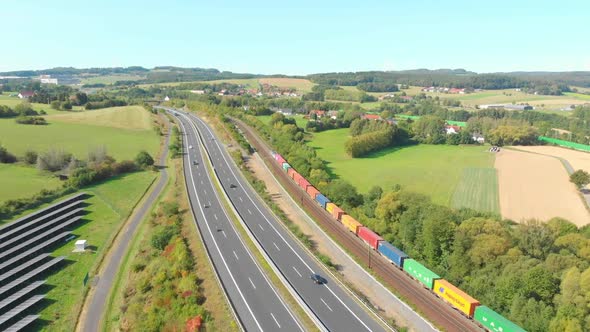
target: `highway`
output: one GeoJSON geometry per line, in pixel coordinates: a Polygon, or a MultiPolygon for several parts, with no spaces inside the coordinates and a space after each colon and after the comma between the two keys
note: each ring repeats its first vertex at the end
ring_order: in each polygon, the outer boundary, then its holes
{"type": "MultiPolygon", "coordinates": [[[[215,135],[208,126],[195,115],[182,113],[183,125],[186,126],[189,118],[195,131],[198,130],[221,183],[235,208],[253,235],[284,277],[316,317],[321,324],[320,328],[332,331],[386,331],[375,316],[369,314],[368,309],[353,299],[354,295],[348,291],[335,279],[325,271],[306,249],[287,232],[289,232],[271,212],[242,176],[226,150],[221,145],[215,135]],[[326,279],[327,283],[320,285],[314,284],[310,278],[312,273],[317,273],[326,279]]],[[[189,140],[195,141],[192,135],[189,140]]]]}
{"type": "Polygon", "coordinates": [[[303,327],[283,301],[250,253],[225,211],[212,181],[212,175],[207,168],[201,152],[201,145],[194,125],[186,118],[179,116],[178,118],[184,137],[185,154],[183,158],[185,178],[192,211],[205,246],[212,261],[219,278],[243,329],[247,331],[304,331],[303,327]]]}

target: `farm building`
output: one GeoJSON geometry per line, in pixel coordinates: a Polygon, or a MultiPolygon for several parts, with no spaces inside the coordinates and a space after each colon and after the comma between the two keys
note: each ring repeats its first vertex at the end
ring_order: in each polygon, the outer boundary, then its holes
{"type": "Polygon", "coordinates": [[[461,128],[459,126],[455,125],[446,125],[445,128],[446,134],[458,134],[460,132],[461,128]]]}
{"type": "Polygon", "coordinates": [[[528,105],[507,104],[506,104],[485,104],[483,105],[479,105],[479,109],[488,109],[493,108],[509,110],[521,110],[519,111],[526,110],[531,110],[535,109],[532,106],[528,105]]]}
{"type": "Polygon", "coordinates": [[[483,135],[479,134],[473,134],[472,138],[473,140],[474,141],[479,143],[482,144],[485,142],[485,137],[484,139],[483,135]]]}
{"type": "Polygon", "coordinates": [[[34,92],[32,91],[21,91],[18,95],[19,98],[22,99],[26,99],[31,97],[34,96],[34,92]]]}
{"type": "Polygon", "coordinates": [[[369,120],[373,120],[377,121],[378,120],[382,120],[381,116],[374,114],[363,114],[361,118],[364,119],[369,120]]]}

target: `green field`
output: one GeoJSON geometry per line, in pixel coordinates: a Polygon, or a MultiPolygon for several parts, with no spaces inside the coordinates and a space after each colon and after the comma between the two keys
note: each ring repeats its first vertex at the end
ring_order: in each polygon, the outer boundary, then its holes
{"type": "Polygon", "coordinates": [[[81,112],[60,112],[60,114],[52,115],[45,117],[48,122],[58,122],[93,125],[102,126],[125,129],[147,130],[151,129],[151,118],[150,113],[140,106],[126,106],[122,107],[115,107],[89,111],[81,112]]]}
{"type": "MultiPolygon", "coordinates": [[[[106,146],[107,152],[118,160],[134,158],[140,150],[145,150],[152,154],[156,153],[159,146],[159,138],[153,130],[149,129],[138,130],[109,127],[102,125],[60,122],[58,118],[54,119],[48,118],[49,125],[43,126],[21,125],[15,123],[14,119],[0,119],[0,143],[11,152],[18,156],[22,156],[26,150],[30,149],[38,152],[45,151],[51,148],[60,148],[72,153],[80,159],[85,159],[89,149],[101,146],[106,146]]],[[[86,116],[93,117],[95,113],[89,111],[83,113],[82,117],[86,116]]],[[[149,117],[149,113],[143,111],[144,115],[149,117]]],[[[74,116],[79,114],[68,114],[67,117],[74,116]]],[[[129,124],[130,128],[136,124],[129,124]]]]}
{"type": "Polygon", "coordinates": [[[455,191],[452,200],[452,207],[457,208],[471,208],[480,211],[488,211],[500,214],[497,173],[495,168],[470,168],[463,169],[463,174],[455,191]]]}
{"type": "MultiPolygon", "coordinates": [[[[295,118],[296,123],[298,127],[305,129],[308,120],[303,117],[303,115],[294,115],[293,118],[295,118]]],[[[257,116],[258,119],[265,124],[269,124],[271,119],[271,115],[265,115],[263,116],[257,116]]]]}
{"type": "Polygon", "coordinates": [[[357,187],[360,191],[365,193],[373,186],[378,185],[384,188],[388,188],[399,183],[403,188],[430,196],[435,203],[451,206],[453,195],[463,175],[466,168],[493,168],[494,158],[493,154],[487,152],[487,147],[475,146],[419,145],[387,149],[364,158],[351,158],[345,153],[344,144],[348,136],[348,129],[337,129],[314,134],[312,140],[308,144],[313,147],[321,158],[328,162],[328,166],[334,176],[345,179],[357,187]]]}
{"type": "Polygon", "coordinates": [[[66,264],[62,264],[60,269],[53,273],[46,275],[48,285],[45,290],[47,295],[41,306],[35,309],[42,317],[30,326],[31,330],[54,331],[73,331],[86,287],[83,284],[84,276],[93,269],[106,250],[106,246],[111,240],[132,209],[156,176],[155,172],[138,172],[121,176],[83,190],[93,195],[87,201],[90,205],[85,209],[89,212],[72,232],[77,236],[53,252],[52,256],[66,256],[66,264]],[[81,254],[71,253],[76,239],[88,239],[88,246],[96,251],[81,254]]]}
{"type": "Polygon", "coordinates": [[[27,167],[15,164],[0,164],[0,177],[2,185],[0,185],[0,203],[7,200],[22,198],[27,198],[37,193],[42,189],[53,189],[58,187],[61,185],[61,181],[32,167],[27,167]]]}
{"type": "MultiPolygon", "coordinates": [[[[16,97],[11,97],[9,94],[5,93],[0,95],[0,105],[4,105],[13,108],[17,105],[23,102],[23,100],[16,97]]],[[[50,108],[50,105],[37,103],[31,103],[32,108],[36,111],[44,110],[48,114],[58,114],[65,113],[67,112],[54,110],[50,108]]],[[[16,92],[12,94],[19,94],[16,92]]]]}
{"type": "Polygon", "coordinates": [[[134,81],[141,80],[145,78],[144,76],[132,75],[106,75],[102,76],[90,76],[81,78],[81,84],[113,84],[118,81],[134,81]]]}

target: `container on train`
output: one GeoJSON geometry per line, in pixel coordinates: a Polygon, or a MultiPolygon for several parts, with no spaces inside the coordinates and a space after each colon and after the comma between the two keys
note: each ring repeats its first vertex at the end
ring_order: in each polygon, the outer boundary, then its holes
{"type": "Polygon", "coordinates": [[[376,250],[380,241],[383,241],[383,238],[374,232],[370,229],[364,226],[363,227],[359,227],[357,231],[357,235],[373,249],[376,250]]]}
{"type": "Polygon", "coordinates": [[[306,190],[308,186],[312,185],[306,180],[306,179],[302,177],[298,182],[298,185],[304,190],[306,190]]]}
{"type": "Polygon", "coordinates": [[[281,155],[277,153],[275,156],[275,160],[280,164],[285,163],[283,162],[287,162],[286,161],[281,155]]]}
{"type": "Polygon", "coordinates": [[[314,200],[319,193],[319,192],[316,188],[310,185],[310,186],[307,187],[306,191],[309,196],[314,200]]]}
{"type": "Polygon", "coordinates": [[[331,201],[321,193],[319,193],[315,196],[315,200],[319,203],[322,208],[326,209],[326,205],[331,201]]]}
{"type": "Polygon", "coordinates": [[[409,257],[405,253],[386,241],[380,241],[377,248],[380,253],[394,264],[401,268],[404,264],[404,260],[409,257]]]}
{"type": "Polygon", "coordinates": [[[362,227],[363,225],[359,222],[350,216],[351,215],[344,214],[341,219],[342,223],[352,232],[356,234],[357,232],[358,227],[362,227]]]}
{"type": "Polygon", "coordinates": [[[474,316],[473,318],[487,329],[494,332],[526,332],[526,331],[486,306],[480,305],[475,310],[474,316]]]}
{"type": "Polygon", "coordinates": [[[295,171],[295,172],[292,173],[293,177],[293,179],[298,185],[299,183],[299,181],[303,178],[299,173],[295,171]]]}
{"type": "Polygon", "coordinates": [[[274,159],[277,153],[275,151],[271,151],[271,154],[274,159]]]}
{"type": "Polygon", "coordinates": [[[439,279],[434,281],[433,292],[442,298],[449,303],[454,307],[468,316],[473,317],[475,309],[480,303],[469,295],[447,281],[443,279],[439,279]]]}
{"type": "Polygon", "coordinates": [[[289,168],[287,171],[288,176],[291,178],[293,178],[293,173],[296,171],[292,168],[289,168]]]}
{"type": "Polygon", "coordinates": [[[290,169],[291,167],[288,163],[284,162],[282,165],[282,167],[284,171],[288,171],[289,167],[290,169]]]}
{"type": "Polygon", "coordinates": [[[330,202],[326,204],[326,209],[335,219],[340,220],[344,212],[343,210],[333,203],[330,202]]]}
{"type": "Polygon", "coordinates": [[[430,289],[433,289],[434,281],[441,278],[440,276],[430,270],[415,260],[410,258],[406,258],[403,262],[403,270],[416,279],[422,283],[430,289]]]}

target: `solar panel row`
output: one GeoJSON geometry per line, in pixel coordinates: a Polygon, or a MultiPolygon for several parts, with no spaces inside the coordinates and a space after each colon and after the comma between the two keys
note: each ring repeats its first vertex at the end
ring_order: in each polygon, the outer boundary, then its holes
{"type": "MultiPolygon", "coordinates": [[[[36,227],[24,232],[23,233],[8,240],[0,244],[0,249],[10,246],[10,245],[28,237],[29,237],[37,232],[50,226],[56,224],[62,228],[66,226],[63,224],[58,224],[62,221],[72,216],[80,213],[83,209],[82,208],[71,211],[64,215],[43,223],[36,227]]],[[[78,220],[81,218],[77,216],[78,220]]]]}
{"type": "Polygon", "coordinates": [[[68,231],[60,234],[34,247],[0,264],[0,271],[7,267],[20,260],[27,257],[48,246],[54,243],[72,233],[68,231]]]}
{"type": "Polygon", "coordinates": [[[21,320],[6,329],[5,332],[17,332],[23,329],[32,322],[40,317],[39,315],[30,315],[25,317],[21,320]]]}
{"type": "Polygon", "coordinates": [[[11,270],[1,275],[0,276],[0,281],[2,281],[9,278],[14,275],[30,267],[49,256],[51,254],[47,253],[43,253],[22,264],[11,270]]]}
{"type": "Polygon", "coordinates": [[[52,217],[61,215],[65,212],[82,204],[84,201],[77,201],[70,204],[51,212],[41,216],[28,222],[24,223],[17,227],[7,230],[3,233],[0,234],[0,239],[4,239],[14,234],[20,233],[25,229],[31,227],[36,224],[48,219],[52,217]]]}
{"type": "Polygon", "coordinates": [[[2,226],[0,226],[0,233],[4,233],[5,230],[10,229],[17,225],[28,222],[34,218],[43,214],[53,211],[56,207],[60,207],[71,202],[78,200],[81,200],[88,194],[84,193],[79,193],[52,205],[37,211],[33,213],[22,217],[12,222],[2,226]]]}
{"type": "Polygon", "coordinates": [[[64,256],[60,256],[48,262],[29,272],[23,276],[18,278],[6,285],[0,287],[0,295],[7,292],[13,288],[27,281],[33,277],[48,269],[64,259],[64,256]]]}
{"type": "Polygon", "coordinates": [[[15,293],[0,301],[0,309],[1,309],[16,301],[20,299],[40,286],[45,283],[45,279],[40,281],[36,281],[15,293]]]}
{"type": "Polygon", "coordinates": [[[40,301],[46,296],[44,295],[35,295],[25,301],[6,313],[0,316],[0,325],[1,325],[13,318],[20,313],[40,301]]]}
{"type": "Polygon", "coordinates": [[[75,217],[71,219],[40,234],[36,236],[31,238],[28,240],[10,248],[0,252],[0,258],[8,257],[12,254],[21,250],[50,235],[62,229],[72,223],[81,218],[79,217],[75,217]]]}

